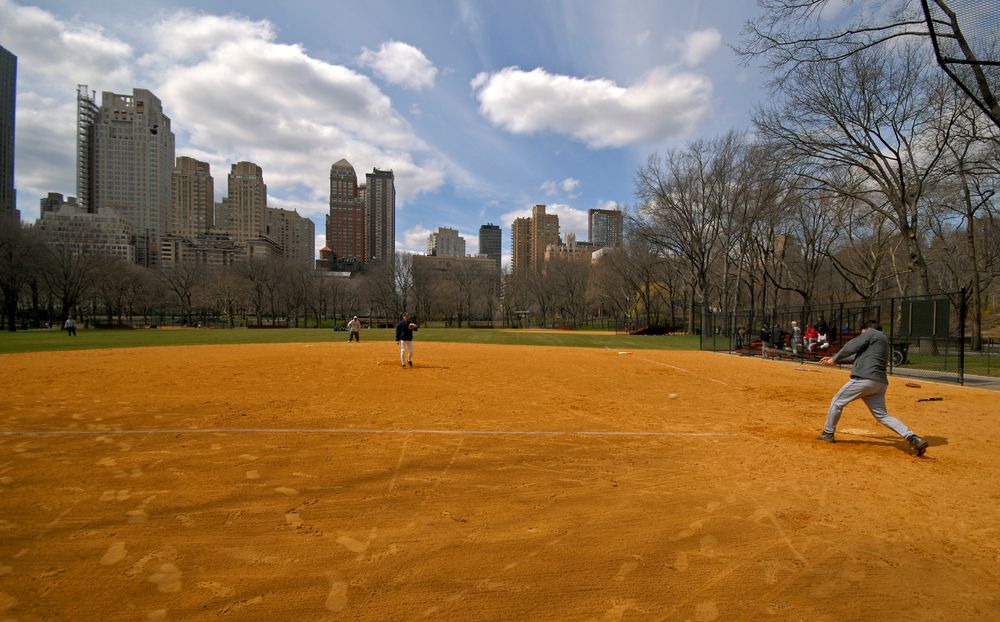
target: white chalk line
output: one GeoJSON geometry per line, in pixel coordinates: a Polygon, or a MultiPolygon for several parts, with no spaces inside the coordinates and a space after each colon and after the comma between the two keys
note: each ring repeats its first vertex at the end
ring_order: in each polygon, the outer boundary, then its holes
{"type": "Polygon", "coordinates": [[[382,429],[374,428],[190,428],[186,429],[66,430],[34,430],[0,431],[0,437],[33,436],[91,436],[114,435],[220,434],[382,434],[391,435],[396,434],[468,436],[511,436],[556,437],[581,436],[588,437],[716,437],[738,436],[740,433],[726,432],[682,432],[660,431],[549,431],[503,430],[395,428],[382,429]]]}
{"type": "Polygon", "coordinates": [[[700,378],[726,386],[731,386],[729,384],[706,375],[695,374],[689,370],[684,368],[643,357],[634,357],[636,359],[674,369],[685,373],[692,374],[700,378]]]}

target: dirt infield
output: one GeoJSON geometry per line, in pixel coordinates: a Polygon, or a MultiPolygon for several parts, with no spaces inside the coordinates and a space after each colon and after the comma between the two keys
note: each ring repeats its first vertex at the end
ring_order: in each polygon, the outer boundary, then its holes
{"type": "Polygon", "coordinates": [[[925,458],[915,458],[858,403],[846,409],[835,446],[816,442],[830,397],[848,376],[840,370],[704,353],[432,344],[416,342],[416,368],[401,370],[393,343],[254,345],[88,351],[0,356],[0,620],[630,620],[1000,620],[1000,429],[995,392],[893,379],[888,396],[890,411],[931,441],[925,458]]]}

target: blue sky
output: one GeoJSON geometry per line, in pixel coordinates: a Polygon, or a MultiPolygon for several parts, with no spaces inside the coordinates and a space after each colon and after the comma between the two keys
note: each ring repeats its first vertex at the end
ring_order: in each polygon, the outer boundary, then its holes
{"type": "Polygon", "coordinates": [[[39,198],[52,191],[75,195],[75,95],[77,83],[98,91],[130,92],[135,87],[150,89],[161,98],[177,138],[177,152],[210,162],[219,200],[232,162],[249,159],[262,167],[271,206],[294,209],[316,221],[317,249],[322,247],[330,165],[343,157],[352,162],[360,178],[374,167],[395,171],[397,194],[397,250],[424,252],[428,234],[442,225],[460,230],[471,254],[477,252],[479,225],[489,222],[502,226],[505,254],[509,254],[510,222],[540,202],[559,215],[561,231],[586,240],[586,211],[591,208],[633,204],[633,173],[650,155],[695,138],[719,135],[731,128],[747,129],[753,107],[768,95],[758,68],[743,66],[727,46],[738,42],[743,23],[757,13],[755,3],[723,0],[477,2],[470,0],[245,3],[152,1],[56,2],[23,3],[0,0],[0,43],[19,57],[15,181],[23,220],[37,219],[39,198]]]}

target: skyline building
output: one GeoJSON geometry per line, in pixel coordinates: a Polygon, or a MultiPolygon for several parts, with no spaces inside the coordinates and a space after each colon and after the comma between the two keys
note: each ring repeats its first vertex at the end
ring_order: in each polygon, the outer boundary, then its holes
{"type": "Polygon", "coordinates": [[[555,260],[567,260],[591,262],[593,254],[600,247],[590,242],[577,241],[574,233],[567,233],[563,243],[547,245],[544,256],[545,261],[548,262],[555,260]]]}
{"type": "Polygon", "coordinates": [[[366,261],[394,260],[395,252],[395,191],[393,170],[384,171],[374,168],[372,172],[366,174],[366,182],[363,193],[367,234],[366,261]]]}
{"type": "Polygon", "coordinates": [[[60,249],[73,255],[96,255],[119,258],[134,264],[136,257],[136,249],[133,243],[135,237],[132,229],[119,215],[112,211],[96,213],[88,211],[74,196],[64,200],[60,193],[49,193],[47,197],[40,201],[40,217],[35,224],[35,228],[49,246],[60,249]]]}
{"type": "Polygon", "coordinates": [[[457,230],[446,227],[439,227],[436,232],[432,232],[428,237],[427,255],[431,256],[450,257],[465,257],[466,253],[466,240],[461,236],[457,230]]]}
{"type": "Polygon", "coordinates": [[[546,214],[546,206],[542,204],[537,204],[531,208],[531,217],[519,218],[515,219],[512,228],[512,265],[513,271],[518,272],[525,270],[540,270],[544,262],[546,249],[551,244],[560,245],[558,214],[546,214]]]}
{"type": "Polygon", "coordinates": [[[295,211],[269,207],[265,209],[266,235],[277,243],[281,250],[282,256],[289,261],[312,264],[314,260],[315,238],[315,225],[311,219],[302,217],[295,211]]]}
{"type": "Polygon", "coordinates": [[[242,161],[232,165],[228,178],[228,194],[225,202],[229,218],[227,229],[237,244],[246,245],[264,235],[266,231],[265,212],[267,201],[267,188],[264,182],[261,167],[252,162],[242,161]]]}
{"type": "Polygon", "coordinates": [[[175,159],[175,144],[170,119],[163,112],[161,100],[148,90],[137,88],[129,95],[103,91],[100,108],[87,94],[87,86],[78,87],[78,168],[78,195],[85,210],[94,213],[111,209],[135,231],[136,262],[148,266],[156,266],[160,238],[169,234],[172,227],[172,182],[175,159]]]}
{"type": "Polygon", "coordinates": [[[326,249],[330,252],[337,262],[363,262],[366,256],[365,245],[366,238],[364,201],[360,195],[356,172],[353,166],[344,158],[331,165],[330,176],[329,212],[326,218],[326,249]]]}
{"type": "Polygon", "coordinates": [[[20,216],[16,206],[16,192],[14,186],[14,162],[17,59],[18,57],[0,45],[0,218],[10,217],[19,220],[20,216]]]}
{"type": "Polygon", "coordinates": [[[596,209],[588,209],[588,237],[591,245],[608,248],[620,246],[623,242],[624,230],[624,216],[621,210],[596,209]]]}
{"type": "Polygon", "coordinates": [[[479,254],[483,255],[495,260],[498,271],[501,269],[502,257],[502,236],[500,227],[490,223],[481,226],[479,230],[479,254]]]}
{"type": "Polygon", "coordinates": [[[192,239],[201,234],[206,233],[214,227],[214,182],[209,164],[186,156],[176,157],[176,162],[172,177],[173,234],[186,238],[192,239]]]}

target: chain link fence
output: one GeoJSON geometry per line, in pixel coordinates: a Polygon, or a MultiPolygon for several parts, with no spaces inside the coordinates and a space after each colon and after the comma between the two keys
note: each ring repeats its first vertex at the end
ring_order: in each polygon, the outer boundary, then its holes
{"type": "Polygon", "coordinates": [[[729,312],[712,312],[705,319],[700,341],[702,350],[810,362],[837,351],[849,340],[860,333],[865,321],[872,319],[879,321],[890,341],[892,354],[889,366],[890,374],[909,375],[965,383],[965,373],[987,376],[1000,376],[1000,347],[993,339],[984,339],[982,351],[970,352],[967,346],[966,321],[966,295],[963,291],[931,295],[888,298],[875,301],[775,308],[764,311],[741,310],[729,312]]]}

